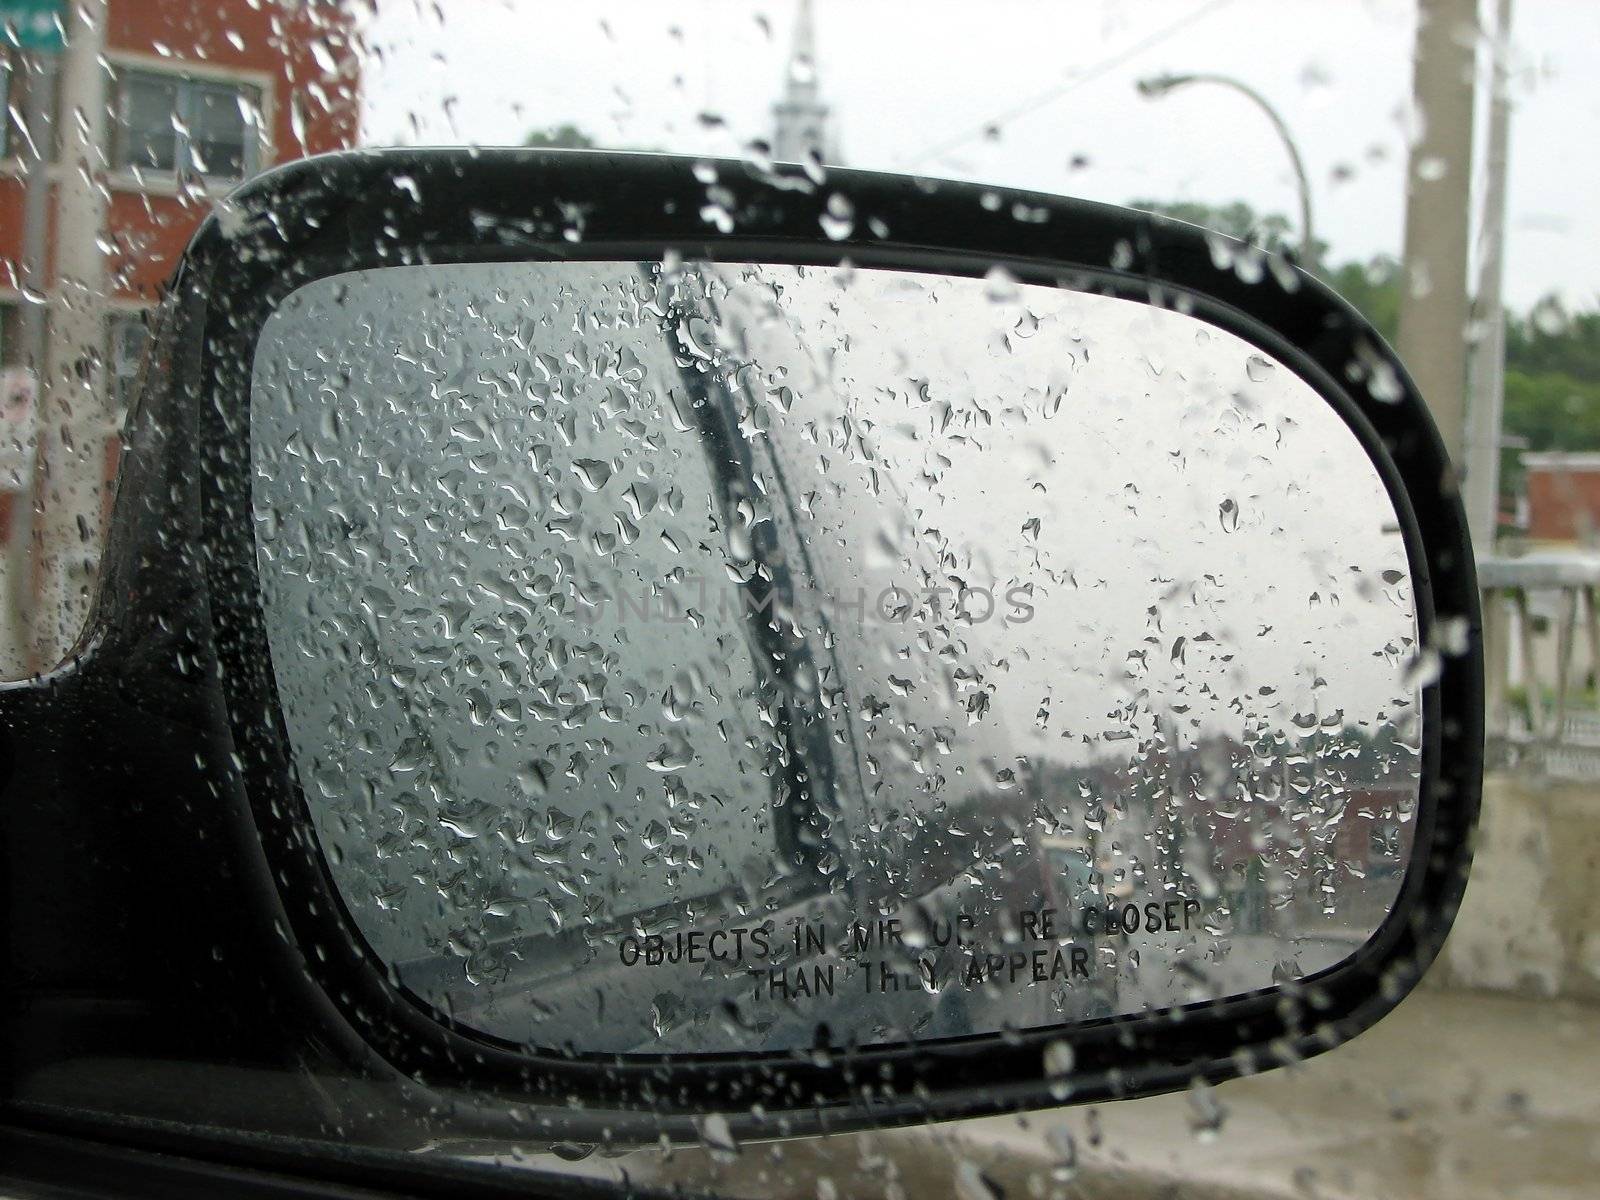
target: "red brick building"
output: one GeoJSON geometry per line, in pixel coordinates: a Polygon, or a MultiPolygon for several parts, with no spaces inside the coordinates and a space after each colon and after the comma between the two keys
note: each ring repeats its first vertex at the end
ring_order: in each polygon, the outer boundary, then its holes
{"type": "MultiPolygon", "coordinates": [[[[101,149],[106,228],[100,232],[106,265],[106,362],[114,399],[120,399],[143,342],[142,312],[152,304],[187,240],[219,195],[277,162],[353,145],[359,117],[359,69],[349,8],[322,0],[107,0],[105,35],[107,134],[101,149]]],[[[29,75],[16,50],[0,39],[0,366],[19,362],[19,310],[27,131],[10,114],[24,112],[29,75]]]]}
{"type": "Polygon", "coordinates": [[[1600,545],[1600,453],[1547,452],[1522,454],[1526,483],[1525,518],[1527,539],[1534,542],[1600,545]]]}

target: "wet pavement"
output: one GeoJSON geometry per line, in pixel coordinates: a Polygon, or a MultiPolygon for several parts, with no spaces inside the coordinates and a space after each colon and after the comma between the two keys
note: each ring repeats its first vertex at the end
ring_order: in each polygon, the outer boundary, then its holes
{"type": "Polygon", "coordinates": [[[1207,1095],[1178,1094],[1012,1117],[744,1148],[713,1163],[705,1150],[628,1157],[624,1164],[634,1179],[694,1183],[740,1196],[783,1197],[955,1197],[963,1200],[1028,1197],[1160,1197],[1169,1200],[1233,1197],[1465,1200],[1512,1196],[1554,1200],[1600,1196],[1600,1007],[1577,1002],[1423,988],[1375,1028],[1345,1046],[1292,1068],[1217,1086],[1207,1095]]]}

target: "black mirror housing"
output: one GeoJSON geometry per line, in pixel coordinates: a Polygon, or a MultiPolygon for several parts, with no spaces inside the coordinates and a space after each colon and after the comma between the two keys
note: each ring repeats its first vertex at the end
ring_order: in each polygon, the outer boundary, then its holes
{"type": "MultiPolygon", "coordinates": [[[[725,1113],[735,1135],[772,1137],[1142,1095],[1266,1070],[1339,1046],[1392,1010],[1437,956],[1465,886],[1481,785],[1483,674],[1478,599],[1470,543],[1445,449],[1404,367],[1359,314],[1294,263],[1155,215],[1043,195],[921,179],[598,152],[396,150],[310,159],[275,170],[230,195],[191,243],[165,305],[146,388],[132,421],[101,593],[79,654],[48,677],[0,689],[0,723],[8,734],[7,845],[48,844],[61,820],[79,823],[77,863],[19,906],[55,904],[70,886],[101,999],[130,1006],[124,1046],[270,1064],[315,1056],[329,1070],[396,1082],[412,1104],[437,1091],[468,1098],[481,1115],[517,1109],[552,1137],[692,1135],[704,1113],[725,1113]],[[1422,683],[1421,783],[1411,860],[1392,912],[1350,958],[1320,974],[1220,1001],[1109,1017],[1070,1030],[1036,1028],[861,1047],[823,1041],[801,1050],[756,1054],[597,1054],[488,1037],[410,992],[362,938],[331,879],[291,762],[262,619],[249,481],[251,363],[263,324],[294,290],[334,274],[397,265],[666,259],[1006,275],[1183,312],[1260,347],[1312,383],[1366,447],[1395,500],[1409,555],[1421,645],[1439,656],[1436,675],[1422,683]],[[92,816],[115,798],[118,811],[103,829],[92,816]]],[[[12,1025],[38,1069],[72,1055],[75,1016],[41,999],[12,1025]]],[[[59,953],[38,946],[39,970],[9,986],[45,997],[77,968],[59,953]]]]}

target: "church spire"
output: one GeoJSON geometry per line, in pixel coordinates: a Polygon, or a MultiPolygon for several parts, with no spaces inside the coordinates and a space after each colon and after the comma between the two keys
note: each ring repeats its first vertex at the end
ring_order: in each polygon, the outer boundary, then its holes
{"type": "Polygon", "coordinates": [[[799,0],[791,52],[787,64],[783,96],[774,106],[773,156],[776,160],[802,162],[814,154],[823,162],[836,163],[838,156],[832,133],[829,107],[821,101],[817,76],[816,42],[811,0],[799,0]]]}

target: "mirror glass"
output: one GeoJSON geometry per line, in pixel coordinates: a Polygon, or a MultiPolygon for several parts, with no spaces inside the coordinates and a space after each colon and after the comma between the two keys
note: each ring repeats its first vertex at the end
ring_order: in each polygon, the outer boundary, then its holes
{"type": "Polygon", "coordinates": [[[1416,612],[1396,509],[1360,441],[1323,396],[1279,360],[1196,316],[1109,296],[1015,281],[869,269],[667,261],[407,266],[326,277],[293,293],[265,324],[253,365],[252,476],[262,611],[293,764],[333,883],[359,932],[411,993],[470,1027],[519,1044],[581,1052],[712,1053],[887,1043],[1075,1023],[1268,988],[1334,967],[1374,933],[1395,900],[1409,858],[1421,743],[1416,612]]]}

